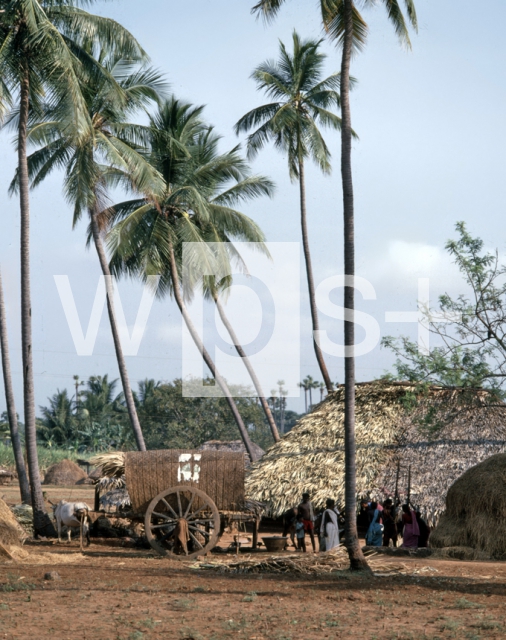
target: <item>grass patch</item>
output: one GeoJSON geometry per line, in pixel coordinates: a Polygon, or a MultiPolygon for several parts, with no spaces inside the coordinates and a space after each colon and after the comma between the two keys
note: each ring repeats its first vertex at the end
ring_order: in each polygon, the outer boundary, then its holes
{"type": "Polygon", "coordinates": [[[473,609],[484,608],[484,605],[467,600],[465,597],[461,597],[463,598],[458,599],[455,604],[455,608],[460,609],[473,609]]]}
{"type": "Polygon", "coordinates": [[[257,593],[255,592],[250,592],[243,597],[243,602],[254,602],[258,597],[257,593]]]}
{"type": "MultiPolygon", "coordinates": [[[[87,459],[96,454],[89,453],[80,453],[65,449],[49,449],[38,445],[37,449],[39,464],[39,468],[42,475],[46,472],[48,468],[54,464],[58,463],[65,459],[69,459],[75,461],[79,458],[82,459],[87,459]]],[[[13,450],[11,446],[0,443],[0,467],[15,471],[15,464],[13,450]]]]}

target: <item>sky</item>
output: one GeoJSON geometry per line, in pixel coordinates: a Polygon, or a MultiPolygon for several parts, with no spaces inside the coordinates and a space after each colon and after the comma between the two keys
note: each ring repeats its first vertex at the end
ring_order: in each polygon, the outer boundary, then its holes
{"type": "MultiPolygon", "coordinates": [[[[352,72],[358,83],[352,94],[352,122],[360,139],[353,144],[357,274],[372,284],[377,299],[364,299],[357,293],[357,307],[377,320],[380,335],[416,335],[415,324],[385,323],[385,311],[417,311],[418,278],[429,278],[432,305],[444,291],[454,295],[466,290],[460,276],[444,249],[445,242],[455,235],[455,223],[463,219],[472,233],[483,238],[486,247],[504,252],[504,172],[506,79],[504,72],[506,48],[501,28],[506,19],[506,5],[499,0],[488,0],[486,12],[469,0],[416,0],[420,29],[412,38],[412,51],[401,48],[381,6],[364,13],[371,29],[367,49],[353,59],[352,72]]],[[[266,25],[249,13],[253,0],[196,0],[188,4],[171,0],[115,0],[96,4],[94,11],[118,20],[135,35],[150,55],[153,65],[165,73],[172,91],[181,99],[206,106],[204,114],[222,136],[221,147],[224,151],[245,140],[234,135],[233,125],[245,113],[266,100],[248,76],[263,60],[276,58],[280,39],[289,46],[293,29],[305,38],[323,38],[316,1],[288,0],[273,23],[266,25]]],[[[85,247],[86,222],[72,229],[72,213],[61,194],[61,175],[55,174],[32,193],[31,207],[33,331],[36,402],[39,406],[59,388],[72,390],[73,376],[118,375],[107,315],[103,313],[92,355],[77,354],[53,276],[68,275],[81,324],[87,328],[100,274],[97,256],[85,247]]],[[[311,342],[311,325],[301,252],[296,245],[288,260],[281,249],[269,266],[257,257],[252,260],[268,283],[277,281],[273,297],[283,301],[276,327],[278,342],[271,354],[257,362],[266,393],[282,378],[290,388],[289,407],[302,412],[305,403],[295,383],[308,374],[321,381],[311,342]]],[[[343,273],[342,209],[339,164],[339,135],[324,133],[333,155],[333,174],[323,177],[313,165],[307,169],[308,226],[316,284],[343,273]]],[[[19,280],[19,204],[6,194],[16,163],[12,132],[2,132],[0,163],[0,260],[6,294],[13,377],[18,410],[22,417],[19,280]]],[[[168,381],[191,371],[183,365],[184,340],[179,314],[173,300],[155,300],[137,356],[126,357],[133,388],[145,377],[168,381]]],[[[285,156],[268,147],[252,163],[253,171],[270,177],[276,184],[275,196],[250,203],[242,209],[259,224],[274,249],[284,243],[300,243],[298,185],[290,182],[285,156]]],[[[244,285],[233,294],[227,307],[240,338],[250,342],[258,332],[259,304],[244,285]]],[[[369,381],[392,369],[393,355],[378,346],[357,359],[357,379],[369,381]]],[[[129,326],[134,322],[143,291],[138,282],[121,281],[118,287],[129,326]]],[[[342,341],[342,321],[322,313],[321,326],[335,344],[342,341]]],[[[340,55],[331,42],[323,41],[327,75],[339,69],[340,55]]],[[[343,357],[327,357],[332,381],[343,382],[343,357]]],[[[330,293],[333,304],[339,304],[343,289],[336,288],[330,293]]],[[[198,299],[191,313],[200,315],[198,299]]],[[[364,331],[357,329],[357,342],[364,338],[364,331]]],[[[0,412],[6,407],[0,394],[0,412]]],[[[242,374],[231,382],[243,382],[242,374]]]]}

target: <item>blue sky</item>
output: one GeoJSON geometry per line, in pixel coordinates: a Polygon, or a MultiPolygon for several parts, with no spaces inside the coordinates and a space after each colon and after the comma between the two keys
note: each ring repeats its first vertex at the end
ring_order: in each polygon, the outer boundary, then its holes
{"type": "MultiPolygon", "coordinates": [[[[367,49],[353,61],[352,72],[359,82],[352,98],[353,125],[361,139],[354,144],[353,161],[356,202],[357,273],[371,281],[377,293],[377,301],[359,301],[359,307],[377,318],[383,334],[416,334],[415,326],[384,324],[385,311],[414,311],[417,306],[417,278],[430,277],[433,303],[442,292],[456,293],[464,290],[457,272],[444,253],[444,242],[454,234],[454,222],[465,219],[471,232],[484,238],[487,246],[504,252],[504,158],[506,123],[503,115],[506,96],[504,28],[506,5],[498,0],[488,0],[486,11],[470,0],[417,0],[420,28],[410,53],[400,47],[381,7],[366,12],[371,31],[367,49]]],[[[251,0],[196,0],[190,4],[168,0],[117,0],[95,5],[96,12],[113,17],[131,30],[151,55],[153,64],[165,72],[172,89],[179,97],[206,106],[205,114],[223,136],[223,150],[238,143],[232,127],[241,115],[264,100],[249,77],[254,67],[265,59],[276,57],[279,38],[288,44],[294,27],[302,37],[322,37],[316,2],[289,0],[274,23],[267,26],[250,15],[251,0]]],[[[32,195],[32,231],[33,309],[36,400],[39,405],[58,388],[71,388],[73,374],[85,377],[106,372],[117,378],[112,341],[104,313],[93,357],[77,357],[52,276],[69,274],[83,326],[87,324],[100,272],[95,254],[85,249],[85,224],[71,230],[71,213],[61,194],[61,176],[54,175],[32,195]]],[[[342,271],[342,212],[339,167],[339,138],[330,132],[325,136],[332,150],[335,169],[331,177],[323,177],[311,166],[307,178],[309,231],[317,282],[342,271]]],[[[3,132],[0,162],[0,257],[6,288],[16,399],[21,413],[21,375],[19,322],[19,217],[17,201],[5,195],[16,163],[11,133],[3,132]]],[[[269,148],[254,161],[254,171],[270,176],[277,184],[276,197],[248,205],[244,211],[260,224],[270,242],[300,242],[298,186],[290,183],[284,156],[269,148]]],[[[172,301],[156,301],[138,357],[127,359],[133,384],[147,377],[168,380],[181,375],[181,328],[179,315],[172,301]]],[[[310,320],[302,273],[300,373],[320,379],[310,340],[310,320]]],[[[373,379],[392,366],[392,356],[378,348],[357,360],[358,379],[373,379]]],[[[129,322],[134,320],[142,291],[136,283],[126,282],[119,286],[129,322]]],[[[334,340],[340,341],[341,323],[324,316],[320,322],[334,340]]],[[[339,53],[325,41],[328,74],[339,69],[339,53]]],[[[328,358],[332,380],[343,380],[343,360],[328,358]]],[[[291,408],[302,411],[303,399],[290,399],[291,408]]],[[[0,412],[5,406],[0,393],[0,412]]]]}

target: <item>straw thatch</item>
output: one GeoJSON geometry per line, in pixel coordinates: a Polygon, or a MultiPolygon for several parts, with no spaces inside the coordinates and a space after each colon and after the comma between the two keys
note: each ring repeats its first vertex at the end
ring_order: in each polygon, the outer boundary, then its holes
{"type": "MultiPolygon", "coordinates": [[[[125,453],[121,452],[102,454],[93,458],[90,463],[101,466],[104,478],[116,479],[120,480],[124,476],[133,508],[136,513],[143,513],[153,498],[161,492],[179,484],[194,486],[208,495],[216,504],[219,510],[238,511],[244,508],[245,501],[244,492],[244,457],[242,452],[206,450],[186,450],[172,449],[167,450],[139,452],[135,451],[125,453]]],[[[107,481],[101,480],[102,485],[107,481]]]]}
{"type": "MultiPolygon", "coordinates": [[[[398,475],[398,492],[402,500],[407,497],[409,469],[411,469],[411,501],[420,508],[422,515],[433,525],[444,509],[444,502],[448,488],[464,471],[493,454],[506,451],[506,407],[486,392],[434,387],[423,389],[412,384],[377,381],[356,385],[357,499],[365,495],[381,500],[394,494],[398,475]]],[[[341,385],[310,413],[302,418],[282,440],[271,447],[260,461],[254,464],[246,482],[247,496],[265,503],[269,512],[276,516],[300,502],[302,492],[308,491],[317,507],[323,505],[327,497],[334,497],[340,505],[344,503],[344,389],[341,385]]]]}
{"type": "Polygon", "coordinates": [[[43,485],[56,485],[65,486],[77,484],[80,480],[84,480],[87,476],[83,469],[71,460],[65,459],[58,463],[51,466],[47,471],[45,475],[43,485]]]}
{"type": "Polygon", "coordinates": [[[10,509],[4,501],[0,498],[0,545],[8,547],[13,546],[20,546],[26,535],[10,509]]]}
{"type": "Polygon", "coordinates": [[[145,512],[151,500],[162,491],[180,484],[193,486],[207,494],[220,510],[239,511],[244,504],[244,458],[242,453],[170,449],[166,450],[141,452],[128,452],[125,456],[125,469],[126,483],[134,511],[140,513],[145,512]]]}
{"type": "Polygon", "coordinates": [[[431,546],[438,548],[449,547],[469,547],[485,553],[490,557],[506,559],[506,454],[496,454],[466,471],[449,489],[446,500],[446,510],[436,528],[431,535],[431,546]]]}
{"type": "Polygon", "coordinates": [[[100,473],[102,477],[120,477],[124,475],[125,471],[125,452],[110,452],[95,456],[89,460],[90,464],[100,468],[100,473]]]}

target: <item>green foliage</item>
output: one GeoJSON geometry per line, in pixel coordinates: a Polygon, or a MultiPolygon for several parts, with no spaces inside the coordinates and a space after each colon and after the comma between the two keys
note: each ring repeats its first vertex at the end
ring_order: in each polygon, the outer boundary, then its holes
{"type": "Polygon", "coordinates": [[[254,157],[269,141],[273,141],[276,147],[287,155],[290,175],[294,180],[299,178],[300,163],[310,156],[325,174],[330,172],[330,152],[318,128],[318,124],[340,130],[341,120],[332,110],[340,105],[340,97],[338,91],[341,74],[335,73],[325,79],[321,78],[325,55],[319,51],[321,41],[309,40],[303,41],[295,31],[293,37],[293,55],[288,52],[284,44],[280,42],[280,52],[278,61],[266,61],[256,68],[252,75],[259,90],[263,90],[273,102],[253,109],[241,118],[235,126],[236,133],[256,129],[248,137],[248,157],[254,157]]]}
{"type": "Polygon", "coordinates": [[[417,344],[406,337],[394,338],[390,336],[383,339],[382,346],[391,349],[398,357],[395,366],[396,373],[393,378],[412,381],[421,384],[433,384],[469,388],[486,388],[497,398],[505,398],[506,367],[506,264],[501,264],[498,252],[492,253],[484,251],[483,240],[470,236],[463,221],[456,225],[458,239],[447,241],[446,248],[463,276],[464,282],[472,293],[470,297],[462,294],[453,299],[449,294],[440,295],[437,316],[445,315],[451,321],[444,324],[432,322],[433,310],[429,309],[424,310],[425,320],[432,333],[438,336],[443,344],[432,348],[428,354],[420,352],[417,344]]]}
{"type": "Polygon", "coordinates": [[[214,282],[202,282],[202,274],[221,273],[225,279],[231,273],[230,261],[245,271],[245,266],[231,241],[255,242],[266,254],[263,234],[256,223],[236,208],[241,203],[273,192],[273,183],[265,177],[252,175],[249,165],[239,153],[238,147],[221,154],[218,149],[220,138],[202,118],[203,107],[196,107],[172,97],[160,106],[158,111],[150,120],[149,134],[145,141],[148,148],[147,158],[153,169],[162,175],[166,185],[165,193],[158,195],[155,188],[147,199],[140,198],[120,203],[108,209],[108,215],[116,223],[109,235],[109,247],[112,251],[111,270],[116,276],[128,274],[146,280],[149,275],[160,275],[157,293],[161,297],[172,292],[173,286],[170,268],[170,255],[173,250],[180,269],[184,242],[195,244],[185,246],[191,258],[186,262],[190,267],[181,279],[185,297],[190,300],[196,287],[202,284],[207,292],[214,291],[214,282]],[[212,250],[206,243],[216,243],[212,250]]]}
{"type": "MultiPolygon", "coordinates": [[[[417,30],[418,24],[414,0],[404,0],[407,16],[407,21],[400,7],[398,0],[383,0],[377,3],[370,0],[357,0],[352,7],[352,42],[354,51],[360,51],[365,45],[368,33],[368,27],[359,11],[360,4],[365,7],[380,4],[384,5],[389,19],[401,43],[408,47],[411,46],[408,29],[408,22],[417,30]]],[[[344,0],[321,0],[320,4],[323,27],[331,39],[341,47],[343,43],[345,28],[344,0]]],[[[262,15],[267,20],[274,18],[279,11],[285,0],[260,0],[252,7],[252,12],[262,15]]]]}
{"type": "MultiPolygon", "coordinates": [[[[140,390],[136,397],[137,410],[148,448],[153,449],[178,448],[196,448],[208,440],[238,440],[237,427],[225,398],[201,397],[183,397],[182,381],[177,379],[167,384],[156,383],[152,380],[147,380],[140,384],[140,390]]],[[[247,389],[230,386],[232,394],[242,396],[234,398],[252,440],[264,448],[272,445],[272,437],[257,399],[246,396],[247,389]]],[[[208,378],[207,383],[212,386],[213,380],[208,378]]]]}
{"type": "Polygon", "coordinates": [[[128,427],[127,416],[122,394],[115,396],[116,381],[109,382],[107,374],[103,376],[92,376],[87,383],[87,389],[79,395],[78,400],[70,398],[66,390],[58,391],[49,400],[49,405],[40,407],[42,417],[37,420],[37,434],[39,442],[47,448],[65,449],[80,452],[94,452],[115,449],[129,448],[132,444],[132,436],[128,427]]]}
{"type": "MultiPolygon", "coordinates": [[[[39,467],[42,475],[51,466],[65,459],[76,460],[79,458],[88,458],[92,454],[80,453],[74,450],[50,448],[40,445],[37,447],[38,455],[39,467]]],[[[15,461],[12,446],[0,443],[0,467],[15,471],[15,461]]]]}

